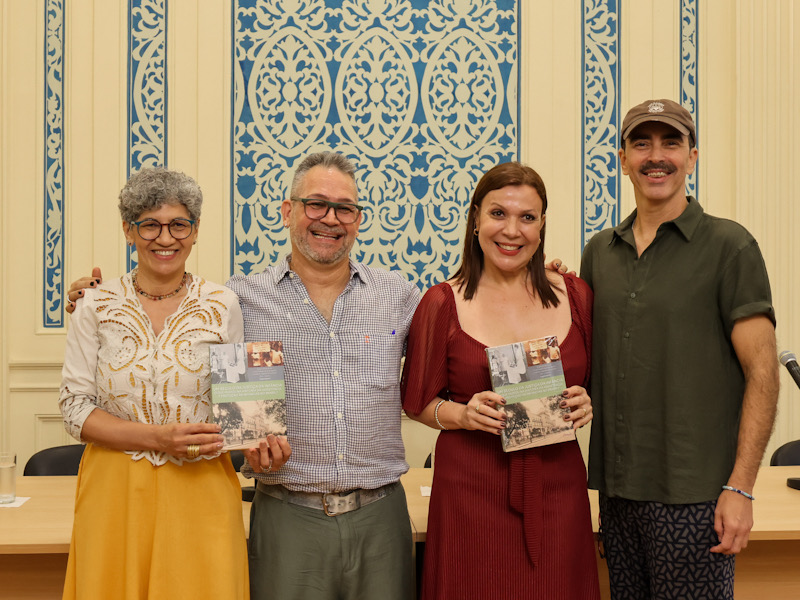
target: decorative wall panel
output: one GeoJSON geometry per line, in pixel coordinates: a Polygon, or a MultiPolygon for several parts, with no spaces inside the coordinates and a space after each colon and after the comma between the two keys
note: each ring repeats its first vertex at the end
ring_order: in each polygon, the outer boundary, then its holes
{"type": "Polygon", "coordinates": [[[44,47],[44,192],[43,253],[43,328],[60,328],[64,326],[63,296],[64,292],[64,134],[63,126],[64,120],[64,0],[46,0],[45,6],[44,47]]]}
{"type": "Polygon", "coordinates": [[[288,251],[280,214],[280,202],[287,197],[292,171],[307,154],[329,148],[343,153],[356,163],[360,203],[366,206],[354,257],[359,261],[389,269],[398,269],[423,288],[447,279],[459,263],[468,203],[478,178],[493,165],[518,158],[518,38],[519,6],[513,0],[476,0],[471,2],[391,0],[381,2],[296,0],[291,9],[281,0],[240,0],[233,2],[233,36],[231,153],[232,271],[245,274],[262,270],[288,251]]]}
{"type": "Polygon", "coordinates": [[[620,9],[618,0],[583,0],[583,21],[582,25],[583,41],[582,98],[583,114],[582,137],[582,195],[583,207],[582,248],[595,233],[617,224],[619,220],[620,173],[618,156],[620,67],[619,54],[620,49],[619,32],[620,9]]]}
{"type": "MultiPolygon", "coordinates": [[[[129,0],[128,21],[128,84],[127,177],[144,167],[166,166],[167,146],[166,134],[167,116],[167,65],[166,52],[167,12],[166,0],[129,0]]],[[[135,248],[128,248],[128,271],[136,265],[135,248]]]]}
{"type": "MultiPolygon", "coordinates": [[[[697,60],[698,46],[698,36],[699,28],[698,23],[697,0],[681,0],[681,56],[680,103],[691,113],[695,123],[698,144],[699,142],[699,133],[698,80],[698,64],[697,60]]],[[[698,171],[696,171],[687,178],[687,194],[697,197],[698,187],[698,171]]]]}

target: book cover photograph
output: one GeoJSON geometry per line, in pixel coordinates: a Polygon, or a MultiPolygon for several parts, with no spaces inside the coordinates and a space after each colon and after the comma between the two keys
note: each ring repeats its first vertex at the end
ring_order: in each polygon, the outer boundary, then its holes
{"type": "Polygon", "coordinates": [[[286,435],[286,418],[283,347],[279,340],[247,343],[210,345],[210,352],[212,410],[215,422],[221,426],[221,434],[225,439],[223,450],[241,449],[254,447],[269,434],[286,435]]]}
{"type": "Polygon", "coordinates": [[[488,358],[493,390],[505,398],[507,404],[499,409],[507,414],[506,428],[501,432],[502,448],[507,452],[568,441],[576,439],[571,422],[563,420],[569,409],[560,408],[561,396],[566,386],[557,338],[550,336],[486,349],[488,358]]]}

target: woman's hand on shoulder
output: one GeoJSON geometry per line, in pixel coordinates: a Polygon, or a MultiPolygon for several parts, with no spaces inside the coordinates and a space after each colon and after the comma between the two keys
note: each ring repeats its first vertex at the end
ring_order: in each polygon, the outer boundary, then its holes
{"type": "Polygon", "coordinates": [[[498,406],[506,405],[502,396],[492,391],[484,391],[474,395],[464,407],[460,420],[461,429],[483,431],[499,435],[506,425],[506,414],[498,410],[498,406]]]}
{"type": "Polygon", "coordinates": [[[558,258],[553,260],[545,263],[545,269],[549,270],[564,274],[576,275],[576,271],[568,271],[568,267],[564,264],[562,260],[558,258]]]}
{"type": "Polygon", "coordinates": [[[249,463],[255,473],[268,473],[280,469],[289,459],[292,453],[290,445],[286,436],[277,436],[270,433],[265,440],[261,440],[258,447],[244,450],[243,452],[249,463]]]}
{"type": "Polygon", "coordinates": [[[224,440],[219,433],[220,429],[219,425],[212,423],[179,423],[176,422],[157,427],[157,449],[178,458],[195,458],[199,456],[218,454],[222,448],[224,440]],[[199,450],[196,454],[189,446],[199,446],[199,450]]]}
{"type": "Polygon", "coordinates": [[[570,412],[564,416],[564,420],[572,422],[573,429],[577,429],[589,423],[593,418],[591,400],[586,390],[580,386],[572,386],[563,392],[562,396],[564,397],[561,403],[561,408],[569,408],[570,412]]]}

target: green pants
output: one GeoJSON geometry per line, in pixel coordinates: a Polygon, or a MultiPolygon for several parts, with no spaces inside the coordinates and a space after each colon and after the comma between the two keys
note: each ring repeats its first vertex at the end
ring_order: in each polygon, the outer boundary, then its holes
{"type": "Polygon", "coordinates": [[[251,520],[248,546],[251,596],[252,600],[374,600],[408,600],[413,597],[412,536],[404,490],[398,485],[388,496],[356,510],[333,517],[326,516],[323,511],[295,505],[257,491],[251,510],[251,520]]]}

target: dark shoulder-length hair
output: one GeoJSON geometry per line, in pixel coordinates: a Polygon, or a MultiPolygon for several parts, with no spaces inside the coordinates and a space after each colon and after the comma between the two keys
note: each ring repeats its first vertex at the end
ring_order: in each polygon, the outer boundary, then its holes
{"type": "MultiPolygon", "coordinates": [[[[516,162],[509,162],[495,166],[483,175],[474,191],[469,209],[461,264],[453,279],[466,300],[473,299],[484,267],[484,255],[474,230],[477,226],[482,201],[489,192],[509,186],[530,186],[537,192],[542,201],[542,215],[546,213],[548,204],[545,186],[541,177],[531,168],[516,162]]],[[[528,272],[534,291],[541,300],[543,307],[558,306],[559,302],[553,286],[546,276],[544,262],[545,222],[540,233],[540,244],[528,265],[528,272]]]]}

